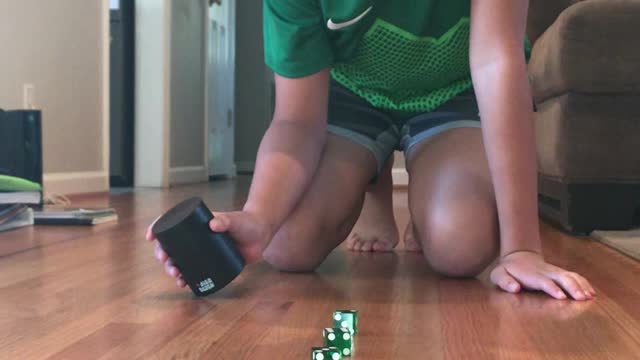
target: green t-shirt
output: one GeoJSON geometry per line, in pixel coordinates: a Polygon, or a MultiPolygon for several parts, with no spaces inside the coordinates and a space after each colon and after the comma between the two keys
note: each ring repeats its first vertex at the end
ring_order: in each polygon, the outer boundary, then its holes
{"type": "Polygon", "coordinates": [[[292,78],[307,76],[327,67],[331,68],[332,78],[363,98],[375,107],[389,110],[415,112],[432,110],[458,94],[472,87],[469,65],[469,26],[470,0],[264,0],[264,16],[265,58],[267,65],[280,75],[292,78]]]}

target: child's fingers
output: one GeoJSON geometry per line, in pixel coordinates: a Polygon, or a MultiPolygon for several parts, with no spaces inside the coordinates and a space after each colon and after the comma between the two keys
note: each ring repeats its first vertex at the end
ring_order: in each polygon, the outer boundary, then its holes
{"type": "Polygon", "coordinates": [[[147,229],[146,231],[145,238],[147,241],[151,241],[154,240],[154,236],[155,237],[151,230],[152,228],[151,224],[147,229]]]}
{"type": "Polygon", "coordinates": [[[156,242],[155,248],[154,253],[155,251],[155,256],[160,262],[164,262],[168,259],[168,255],[164,251],[159,244],[159,243],[156,242]]]}
{"type": "Polygon", "coordinates": [[[178,287],[183,288],[186,286],[186,283],[181,277],[177,279],[176,283],[178,287]]]}
{"type": "Polygon", "coordinates": [[[180,276],[180,273],[178,269],[174,266],[170,260],[166,260],[164,264],[165,271],[167,275],[177,278],[180,276]]]}
{"type": "Polygon", "coordinates": [[[155,240],[155,236],[152,231],[152,229],[154,225],[160,217],[158,217],[150,224],[146,231],[145,238],[149,241],[155,240]]]}
{"type": "Polygon", "coordinates": [[[582,288],[586,290],[592,297],[596,295],[595,289],[593,288],[589,282],[585,278],[580,275],[575,273],[571,273],[570,275],[580,284],[582,288]]]}
{"type": "Polygon", "coordinates": [[[534,289],[543,291],[553,297],[557,299],[566,299],[566,295],[555,282],[548,278],[542,275],[539,275],[535,282],[537,284],[532,287],[534,289]]]}
{"type": "Polygon", "coordinates": [[[592,297],[587,287],[583,287],[569,272],[562,272],[560,273],[554,273],[550,274],[551,278],[564,289],[576,300],[585,300],[592,297]]]}
{"type": "Polygon", "coordinates": [[[492,271],[491,276],[491,281],[502,289],[507,292],[513,293],[517,293],[521,290],[521,286],[519,282],[515,278],[509,274],[503,266],[498,266],[492,271]]]}
{"type": "Polygon", "coordinates": [[[209,224],[210,225],[210,229],[215,232],[228,232],[231,224],[230,218],[225,214],[221,213],[214,213],[214,219],[211,220],[209,224]]]}
{"type": "Polygon", "coordinates": [[[566,299],[567,297],[560,287],[549,277],[537,271],[524,271],[516,267],[514,268],[510,268],[507,272],[520,283],[521,287],[532,290],[537,290],[542,291],[557,299],[566,299]]]}

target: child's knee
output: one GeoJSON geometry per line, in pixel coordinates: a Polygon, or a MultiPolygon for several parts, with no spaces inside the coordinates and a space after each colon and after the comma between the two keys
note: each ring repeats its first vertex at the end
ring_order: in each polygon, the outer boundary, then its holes
{"type": "Polygon", "coordinates": [[[439,274],[448,277],[455,277],[470,278],[479,275],[493,260],[495,256],[488,256],[480,254],[455,254],[451,255],[439,253],[440,254],[424,254],[430,267],[439,274]]]}
{"type": "Polygon", "coordinates": [[[263,251],[263,259],[272,266],[280,271],[289,272],[311,272],[316,269],[320,262],[308,253],[294,249],[291,241],[296,238],[286,231],[280,230],[268,247],[263,251]]]}
{"type": "Polygon", "coordinates": [[[436,221],[429,221],[423,229],[417,235],[423,246],[425,258],[434,271],[446,276],[459,277],[474,277],[483,271],[496,257],[499,245],[497,231],[490,222],[467,221],[467,223],[462,219],[452,216],[445,219],[441,218],[436,221]]]}
{"type": "Polygon", "coordinates": [[[314,271],[317,265],[308,261],[301,260],[289,254],[284,253],[280,253],[273,251],[267,251],[266,249],[263,255],[264,260],[276,269],[280,271],[287,272],[310,272],[314,271]]]}

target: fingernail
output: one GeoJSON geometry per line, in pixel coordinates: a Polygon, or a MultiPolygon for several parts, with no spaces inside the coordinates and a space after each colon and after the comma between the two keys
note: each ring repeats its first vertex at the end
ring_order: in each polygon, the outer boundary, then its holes
{"type": "Polygon", "coordinates": [[[512,291],[516,291],[517,289],[517,285],[514,283],[509,283],[508,286],[509,290],[512,291]]]}
{"type": "Polygon", "coordinates": [[[562,292],[557,292],[557,294],[558,298],[562,299],[566,299],[566,294],[565,294],[562,292]]]}
{"type": "Polygon", "coordinates": [[[585,294],[581,291],[576,291],[576,297],[579,298],[584,298],[585,296],[585,294]]]}

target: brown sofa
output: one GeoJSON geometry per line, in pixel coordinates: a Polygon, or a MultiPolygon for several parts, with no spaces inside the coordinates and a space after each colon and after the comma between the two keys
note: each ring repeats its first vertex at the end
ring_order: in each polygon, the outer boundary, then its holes
{"type": "Polygon", "coordinates": [[[527,34],[533,45],[529,68],[537,111],[535,116],[540,187],[539,200],[541,215],[573,233],[586,233],[596,229],[627,229],[640,222],[640,0],[531,0],[527,34]]]}

